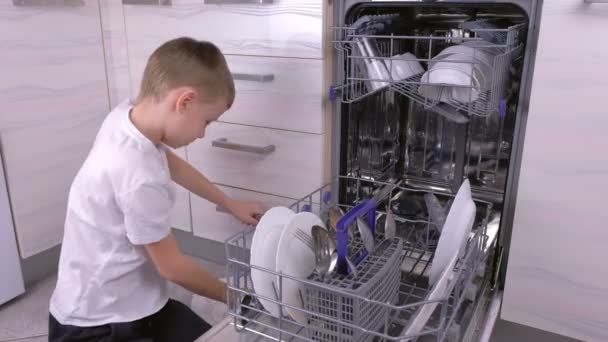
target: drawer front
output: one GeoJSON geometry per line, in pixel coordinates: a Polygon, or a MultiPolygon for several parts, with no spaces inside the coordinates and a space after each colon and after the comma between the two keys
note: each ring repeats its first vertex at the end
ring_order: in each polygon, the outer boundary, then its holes
{"type": "Polygon", "coordinates": [[[608,244],[606,205],[608,159],[606,159],[608,122],[608,98],[606,94],[608,87],[608,46],[604,43],[608,34],[608,3],[587,4],[580,0],[544,1],[539,43],[523,150],[521,169],[508,263],[502,311],[503,319],[587,341],[608,341],[608,272],[605,249],[608,244]],[[565,42],[577,42],[570,49],[565,42]]]}
{"type": "MultiPolygon", "coordinates": [[[[322,96],[323,66],[323,60],[276,58],[240,56],[227,55],[227,60],[231,71],[234,75],[236,91],[235,101],[231,109],[221,116],[220,121],[289,130],[321,134],[323,130],[322,96]]],[[[138,94],[146,59],[139,59],[131,65],[133,84],[132,97],[138,94]]]]}
{"type": "MultiPolygon", "coordinates": [[[[192,203],[192,208],[193,230],[194,235],[200,237],[217,241],[224,242],[230,237],[244,230],[253,228],[243,224],[222,208],[218,207],[214,204],[191,193],[192,203]]],[[[267,209],[276,206],[288,206],[295,202],[293,199],[259,193],[223,186],[218,186],[222,191],[232,198],[245,201],[255,201],[260,203],[267,209]]]]}
{"type": "Polygon", "coordinates": [[[322,58],[322,0],[276,0],[269,4],[231,4],[219,5],[211,4],[205,5],[204,1],[185,0],[166,6],[150,6],[124,5],[125,23],[131,58],[146,58],[161,42],[181,36],[189,36],[194,38],[214,42],[225,54],[317,58],[322,58]]]}
{"type": "MultiPolygon", "coordinates": [[[[189,193],[186,189],[175,183],[174,182],[175,196],[175,202],[172,210],[170,214],[170,223],[172,227],[181,230],[191,232],[190,200],[189,193]]],[[[185,160],[187,159],[186,154],[186,148],[182,148],[172,151],[181,158],[185,160]]]]}
{"type": "Polygon", "coordinates": [[[190,163],[197,168],[211,180],[216,183],[292,198],[301,198],[322,185],[322,151],[323,135],[318,135],[223,123],[214,123],[208,128],[206,137],[191,144],[188,148],[188,158],[190,163]]]}
{"type": "Polygon", "coordinates": [[[235,102],[230,110],[223,114],[220,120],[227,122],[313,133],[319,134],[323,132],[322,98],[323,60],[227,56],[229,67],[235,78],[236,94],[235,102]]]}

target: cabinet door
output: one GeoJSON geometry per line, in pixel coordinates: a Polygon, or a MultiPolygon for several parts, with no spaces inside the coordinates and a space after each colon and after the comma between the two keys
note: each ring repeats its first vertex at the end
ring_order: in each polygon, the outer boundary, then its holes
{"type": "Polygon", "coordinates": [[[131,85],[131,78],[127,40],[125,32],[125,20],[121,1],[100,1],[101,19],[102,29],[104,44],[104,52],[106,61],[108,89],[109,93],[111,107],[115,107],[126,99],[130,97],[131,85]]]}
{"type": "Polygon", "coordinates": [[[322,58],[322,0],[275,0],[270,3],[222,4],[222,0],[213,1],[216,4],[205,4],[211,1],[181,0],[168,5],[143,6],[124,4],[124,10],[130,58],[147,58],[154,49],[167,40],[187,35],[196,39],[212,41],[226,54],[291,57],[322,58]]]}
{"type": "Polygon", "coordinates": [[[1,305],[23,293],[25,290],[21,266],[21,261],[18,253],[13,223],[5,180],[2,161],[0,158],[0,257],[2,268],[2,281],[0,281],[0,305],[1,305]]]}
{"type": "MultiPolygon", "coordinates": [[[[171,212],[170,222],[172,227],[181,230],[191,232],[191,226],[190,199],[189,192],[184,188],[175,183],[174,182],[175,194],[176,196],[174,206],[171,212]]],[[[182,159],[187,160],[186,147],[172,151],[182,159]]]]}
{"type": "MultiPolygon", "coordinates": [[[[246,229],[254,229],[241,223],[224,209],[219,207],[208,201],[192,194],[192,208],[193,232],[196,236],[221,242],[225,242],[230,237],[246,229]]],[[[276,206],[288,206],[296,202],[292,199],[278,196],[274,196],[240,189],[223,186],[218,186],[222,191],[232,198],[245,201],[255,201],[260,203],[267,209],[276,206]]]]}
{"type": "Polygon", "coordinates": [[[21,256],[28,257],[61,242],[69,187],[77,171],[86,157],[100,124],[109,110],[98,0],[87,0],[63,7],[58,1],[39,2],[31,8],[28,1],[4,1],[0,2],[0,86],[0,135],[5,161],[8,185],[21,256]]]}
{"type": "Polygon", "coordinates": [[[606,207],[606,195],[608,191],[608,69],[607,65],[608,57],[608,4],[588,4],[580,0],[544,1],[539,42],[523,154],[502,311],[502,318],[519,323],[588,341],[608,341],[608,266],[606,248],[608,244],[608,211],[606,207]]]}

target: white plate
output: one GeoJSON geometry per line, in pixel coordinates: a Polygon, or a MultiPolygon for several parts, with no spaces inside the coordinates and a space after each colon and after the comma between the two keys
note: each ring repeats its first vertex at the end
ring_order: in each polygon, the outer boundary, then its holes
{"type": "Polygon", "coordinates": [[[427,322],[435,310],[440,300],[448,296],[447,290],[450,283],[453,279],[454,274],[453,269],[458,258],[455,255],[449,262],[447,267],[441,274],[441,276],[428,293],[424,300],[427,301],[435,301],[430,303],[424,304],[418,308],[413,316],[409,321],[408,327],[400,334],[408,336],[419,334],[425,326],[427,322]]]}
{"type": "Polygon", "coordinates": [[[460,258],[464,252],[467,241],[473,225],[476,213],[476,207],[472,199],[470,184],[468,178],[462,184],[458,192],[450,209],[440,236],[431,267],[429,279],[429,284],[433,285],[440,277],[449,266],[451,261],[455,257],[460,258]]]}
{"type": "MultiPolygon", "coordinates": [[[[276,272],[276,259],[278,242],[285,225],[296,213],[285,207],[274,207],[266,212],[257,225],[252,241],[250,264],[276,272]]],[[[258,295],[270,298],[276,298],[275,291],[273,285],[278,285],[278,277],[270,273],[252,268],[251,273],[251,277],[254,289],[258,295]]],[[[280,313],[280,309],[278,305],[260,298],[260,302],[267,311],[273,316],[278,317],[280,313]]]]}
{"type": "MultiPolygon", "coordinates": [[[[290,276],[304,279],[311,275],[315,266],[315,256],[313,250],[297,239],[295,235],[297,230],[300,229],[312,238],[311,233],[312,226],[316,225],[326,228],[325,225],[317,215],[307,212],[303,212],[297,214],[286,224],[278,244],[278,249],[276,259],[277,271],[290,276]]],[[[283,277],[282,302],[297,308],[302,308],[303,304],[300,295],[300,282],[283,277]]],[[[303,312],[293,309],[285,307],[285,311],[297,322],[301,324],[306,324],[306,317],[303,312]]]]}

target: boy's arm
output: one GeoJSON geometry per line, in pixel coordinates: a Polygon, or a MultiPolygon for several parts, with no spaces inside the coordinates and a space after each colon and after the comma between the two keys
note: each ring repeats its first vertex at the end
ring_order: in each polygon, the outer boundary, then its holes
{"type": "Polygon", "coordinates": [[[260,204],[254,203],[242,202],[233,200],[227,196],[216,186],[212,183],[201,173],[181,158],[171,151],[167,149],[167,157],[172,180],[193,193],[214,203],[227,209],[236,217],[243,222],[247,224],[253,225],[257,224],[258,219],[263,213],[263,209],[260,204]]]}
{"type": "Polygon", "coordinates": [[[176,240],[171,233],[164,238],[157,242],[144,245],[146,250],[162,278],[175,283],[199,295],[226,303],[226,287],[225,283],[217,279],[199,265],[191,258],[181,253],[176,240]]]}

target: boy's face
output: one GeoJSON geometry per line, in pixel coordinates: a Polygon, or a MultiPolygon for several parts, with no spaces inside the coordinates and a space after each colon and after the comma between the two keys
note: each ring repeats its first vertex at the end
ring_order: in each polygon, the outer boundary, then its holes
{"type": "Polygon", "coordinates": [[[168,116],[165,128],[164,143],[174,148],[186,146],[196,140],[204,137],[207,126],[211,123],[215,121],[228,109],[228,105],[224,99],[219,99],[213,102],[205,102],[201,101],[199,96],[193,91],[179,95],[174,105],[175,111],[168,116]]]}

